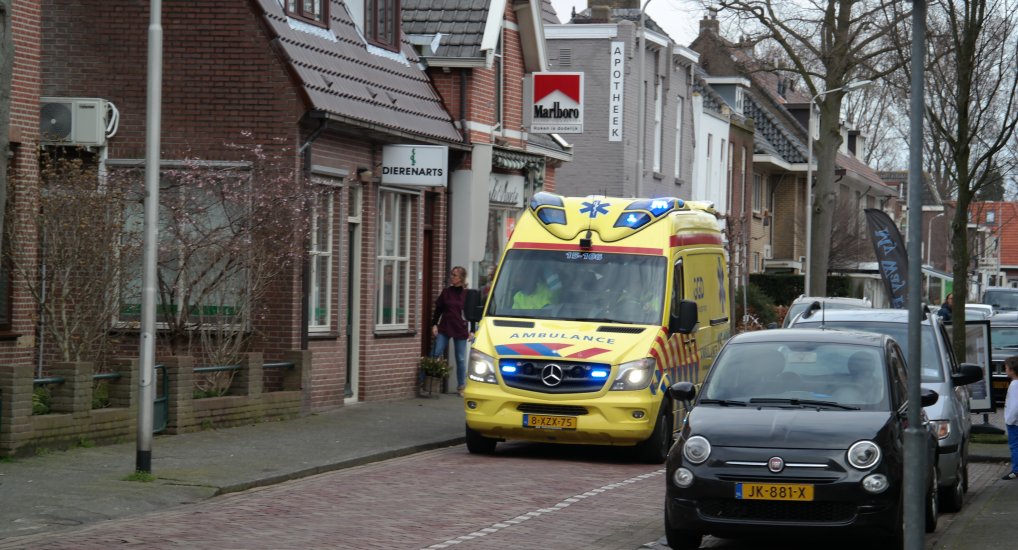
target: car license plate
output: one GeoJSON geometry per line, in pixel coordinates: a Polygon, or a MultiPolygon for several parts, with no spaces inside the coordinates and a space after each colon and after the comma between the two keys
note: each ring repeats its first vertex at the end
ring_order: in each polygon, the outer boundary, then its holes
{"type": "Polygon", "coordinates": [[[813,485],[805,484],[779,484],[757,483],[735,483],[735,499],[756,500],[795,501],[813,501],[813,485]]]}
{"type": "Polygon", "coordinates": [[[577,417],[571,416],[553,416],[545,415],[523,414],[523,427],[547,429],[554,429],[575,430],[577,427],[577,417]]]}

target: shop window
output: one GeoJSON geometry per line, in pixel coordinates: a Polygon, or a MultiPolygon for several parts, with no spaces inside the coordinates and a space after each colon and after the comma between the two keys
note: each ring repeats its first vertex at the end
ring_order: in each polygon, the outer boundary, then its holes
{"type": "Polygon", "coordinates": [[[333,225],[334,201],[332,193],[324,192],[316,194],[312,212],[311,241],[309,250],[310,278],[308,322],[309,331],[329,331],[331,316],[331,300],[333,225]]]}
{"type": "Polygon", "coordinates": [[[379,207],[379,227],[377,265],[378,283],[376,329],[409,329],[410,285],[410,260],[412,195],[391,190],[382,190],[380,194],[379,207]]]}

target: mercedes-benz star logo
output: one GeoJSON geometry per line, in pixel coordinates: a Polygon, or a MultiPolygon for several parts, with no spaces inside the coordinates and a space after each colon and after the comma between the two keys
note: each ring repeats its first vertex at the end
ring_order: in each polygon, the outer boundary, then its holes
{"type": "Polygon", "coordinates": [[[774,473],[779,473],[783,470],[785,465],[783,459],[780,457],[773,457],[768,460],[768,470],[774,473]]]}
{"type": "Polygon", "coordinates": [[[541,370],[541,379],[547,386],[552,387],[559,385],[562,382],[564,375],[563,369],[557,364],[548,364],[541,370]]]}

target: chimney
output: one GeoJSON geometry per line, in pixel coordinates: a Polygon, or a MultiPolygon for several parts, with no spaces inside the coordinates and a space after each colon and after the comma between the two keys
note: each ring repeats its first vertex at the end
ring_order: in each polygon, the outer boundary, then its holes
{"type": "Polygon", "coordinates": [[[601,7],[606,7],[610,9],[634,9],[638,10],[641,8],[639,0],[588,0],[588,6],[593,11],[594,8],[601,7]]]}
{"type": "Polygon", "coordinates": [[[590,6],[590,23],[607,23],[612,21],[612,11],[610,7],[601,5],[590,6]]]}
{"type": "Polygon", "coordinates": [[[704,18],[700,20],[699,27],[699,32],[702,36],[705,32],[710,32],[720,37],[720,29],[719,22],[717,19],[717,7],[708,8],[708,13],[704,18]]]}

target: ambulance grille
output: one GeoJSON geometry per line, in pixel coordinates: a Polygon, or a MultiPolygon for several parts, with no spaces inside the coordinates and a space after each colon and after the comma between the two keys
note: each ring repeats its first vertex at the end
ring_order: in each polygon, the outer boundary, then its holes
{"type": "Polygon", "coordinates": [[[531,360],[501,359],[498,364],[504,383],[512,388],[549,394],[582,393],[599,392],[609,381],[610,365],[605,364],[549,360],[531,360]]]}
{"type": "Polygon", "coordinates": [[[645,329],[641,327],[625,326],[601,326],[597,328],[597,332],[608,332],[615,333],[634,334],[638,334],[643,333],[645,329]]]}

